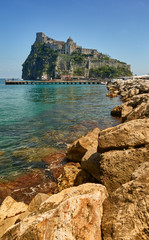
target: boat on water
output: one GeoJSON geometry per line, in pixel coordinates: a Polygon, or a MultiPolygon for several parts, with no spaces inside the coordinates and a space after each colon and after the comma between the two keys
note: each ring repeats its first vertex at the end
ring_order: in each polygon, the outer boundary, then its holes
{"type": "Polygon", "coordinates": [[[104,85],[108,84],[106,83],[108,82],[102,82],[99,84],[104,85]]]}

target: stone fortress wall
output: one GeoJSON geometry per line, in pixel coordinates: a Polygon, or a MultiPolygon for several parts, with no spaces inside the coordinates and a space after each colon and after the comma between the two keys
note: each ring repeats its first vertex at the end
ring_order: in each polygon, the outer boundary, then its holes
{"type": "Polygon", "coordinates": [[[47,44],[52,48],[50,49],[57,50],[61,54],[66,54],[70,55],[73,51],[77,51],[81,53],[82,54],[97,54],[98,52],[97,50],[93,49],[80,48],[80,47],[76,45],[76,44],[72,39],[71,37],[68,38],[66,42],[62,41],[58,41],[48,37],[42,32],[38,32],[37,34],[36,32],[36,41],[39,42],[47,44]]]}

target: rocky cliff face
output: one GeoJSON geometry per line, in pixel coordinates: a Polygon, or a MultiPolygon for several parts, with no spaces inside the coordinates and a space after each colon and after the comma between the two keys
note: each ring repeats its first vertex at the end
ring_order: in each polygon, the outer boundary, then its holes
{"type": "Polygon", "coordinates": [[[23,64],[22,78],[27,80],[31,79],[33,80],[37,79],[41,79],[44,74],[48,79],[56,77],[59,78],[63,75],[70,75],[70,77],[83,77],[90,78],[88,77],[99,78],[108,78],[117,76],[132,75],[130,70],[130,66],[125,63],[115,59],[113,59],[106,55],[98,52],[97,51],[90,54],[82,54],[79,48],[75,51],[70,54],[61,54],[56,50],[51,49],[48,44],[37,41],[32,45],[31,51],[29,55],[23,64]]]}

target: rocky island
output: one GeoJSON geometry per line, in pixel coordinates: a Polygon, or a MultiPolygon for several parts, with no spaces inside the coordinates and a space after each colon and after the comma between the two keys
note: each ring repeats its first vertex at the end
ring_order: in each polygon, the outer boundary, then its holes
{"type": "Polygon", "coordinates": [[[79,46],[75,43],[71,37],[68,38],[66,42],[62,41],[58,41],[48,37],[44,33],[40,32],[36,34],[36,39],[34,43],[31,48],[31,52],[23,64],[22,78],[26,80],[33,80],[57,78],[67,78],[71,79],[76,78],[86,78],[84,79],[93,78],[98,78],[102,79],[123,76],[128,76],[132,75],[131,69],[130,65],[127,64],[116,59],[112,59],[107,55],[97,51],[96,49],[91,49],[83,48],[79,46]]]}
{"type": "MultiPolygon", "coordinates": [[[[117,126],[102,130],[96,128],[69,145],[66,152],[67,161],[56,175],[58,184],[54,194],[38,193],[28,204],[15,201],[11,196],[7,196],[0,207],[0,238],[3,240],[26,240],[42,239],[49,240],[73,240],[77,239],[82,240],[149,240],[149,133],[149,80],[117,80],[107,85],[110,97],[120,95],[123,101],[122,105],[116,107],[111,113],[120,118],[122,123],[117,126]]],[[[52,156],[47,156],[44,160],[51,165],[51,160],[58,168],[58,162],[54,162],[52,156]]],[[[57,156],[57,160],[62,161],[66,155],[62,154],[57,156]]],[[[55,173],[53,167],[53,175],[55,173]]]]}

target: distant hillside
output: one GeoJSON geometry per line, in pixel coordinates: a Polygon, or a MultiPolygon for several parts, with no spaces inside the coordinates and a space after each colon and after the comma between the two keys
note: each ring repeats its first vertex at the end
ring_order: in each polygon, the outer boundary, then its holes
{"type": "Polygon", "coordinates": [[[110,58],[109,56],[101,53],[94,49],[87,49],[80,47],[76,45],[70,37],[67,42],[57,41],[47,37],[42,33],[37,33],[36,40],[32,46],[31,51],[29,55],[23,64],[22,78],[27,80],[32,78],[32,80],[46,78],[50,79],[51,78],[59,78],[65,75],[72,77],[99,78],[110,78],[124,76],[129,76],[133,74],[130,69],[130,65],[115,59],[110,58]]]}

